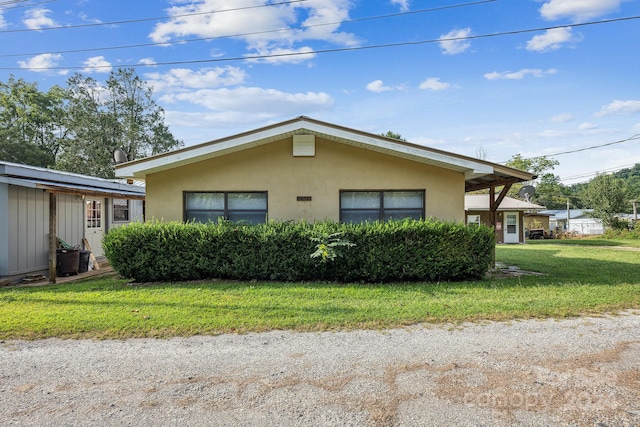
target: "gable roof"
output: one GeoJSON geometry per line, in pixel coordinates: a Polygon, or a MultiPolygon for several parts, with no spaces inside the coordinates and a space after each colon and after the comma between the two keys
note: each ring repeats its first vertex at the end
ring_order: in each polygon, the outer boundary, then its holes
{"type": "MultiPolygon", "coordinates": [[[[534,210],[538,211],[547,209],[546,207],[529,202],[509,197],[504,197],[497,210],[500,211],[525,211],[534,210]]],[[[489,194],[465,194],[465,211],[489,211],[489,194]]]]}
{"type": "Polygon", "coordinates": [[[440,150],[348,128],[317,120],[302,116],[293,119],[239,134],[157,155],[116,165],[116,175],[120,177],[145,179],[146,175],[159,172],[248,149],[296,135],[314,135],[321,138],[348,145],[464,173],[466,182],[466,192],[505,184],[532,180],[536,177],[528,172],[440,150]]]}
{"type": "Polygon", "coordinates": [[[0,161],[0,183],[45,190],[54,193],[61,193],[132,199],[145,199],[145,187],[125,183],[118,180],[112,180],[55,170],[20,164],[0,161]]]}

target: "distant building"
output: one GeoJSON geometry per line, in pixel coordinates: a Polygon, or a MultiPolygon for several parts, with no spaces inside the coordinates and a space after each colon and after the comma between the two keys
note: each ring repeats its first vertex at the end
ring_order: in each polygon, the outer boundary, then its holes
{"type": "Polygon", "coordinates": [[[568,211],[564,209],[562,210],[547,210],[541,211],[538,213],[550,215],[549,220],[550,228],[558,233],[574,232],[581,235],[600,235],[604,233],[604,226],[601,219],[590,217],[590,214],[594,211],[591,209],[571,209],[568,211]]]}

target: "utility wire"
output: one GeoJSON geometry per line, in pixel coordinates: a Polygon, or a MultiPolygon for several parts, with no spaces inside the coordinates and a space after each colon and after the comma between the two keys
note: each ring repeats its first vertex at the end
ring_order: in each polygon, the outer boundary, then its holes
{"type": "Polygon", "coordinates": [[[390,14],[365,17],[346,20],[284,28],[277,29],[210,37],[177,40],[168,42],[158,42],[107,47],[77,49],[28,53],[0,54],[0,57],[33,56],[44,54],[57,54],[70,53],[91,52],[134,48],[158,46],[165,46],[173,44],[183,44],[187,43],[220,39],[245,37],[273,33],[300,30],[324,26],[335,25],[390,18],[432,12],[493,2],[498,0],[483,0],[473,2],[411,11],[401,12],[390,14]]]}
{"type": "Polygon", "coordinates": [[[6,1],[1,1],[0,4],[0,8],[1,8],[7,5],[12,5],[26,2],[29,0],[8,0],[6,1]]]}
{"type": "Polygon", "coordinates": [[[226,12],[237,11],[267,7],[296,3],[304,2],[308,0],[290,0],[284,2],[242,7],[212,11],[202,12],[196,12],[171,16],[153,17],[142,18],[126,20],[106,22],[90,23],[65,26],[56,26],[48,27],[5,30],[0,30],[0,33],[8,33],[29,32],[51,30],[72,29],[103,26],[110,26],[151,21],[156,21],[165,19],[212,14],[226,12]]]}
{"type": "MultiPolygon", "coordinates": [[[[451,41],[472,40],[510,35],[544,31],[553,29],[585,26],[620,22],[640,19],[640,16],[631,16],[605,20],[593,21],[576,24],[552,26],[529,29],[517,30],[478,35],[432,39],[409,42],[402,42],[364,46],[339,48],[318,50],[310,52],[295,52],[275,54],[251,55],[247,55],[238,57],[212,58],[196,60],[155,62],[148,64],[143,63],[127,64],[118,64],[119,67],[152,67],[163,65],[174,65],[195,64],[229,62],[238,61],[247,61],[263,59],[289,57],[329,53],[344,52],[419,45],[424,44],[437,43],[445,41],[451,41]]],[[[86,64],[81,66],[74,66],[62,67],[58,66],[44,67],[0,67],[0,70],[59,70],[112,68],[112,65],[103,65],[87,66],[86,64]]]]}
{"type": "Polygon", "coordinates": [[[599,171],[589,172],[577,175],[561,178],[558,180],[559,182],[572,180],[577,179],[585,178],[590,176],[594,176],[602,173],[613,172],[617,172],[627,168],[632,167],[636,165],[636,163],[630,164],[604,169],[599,171]]]}
{"type": "MultiPolygon", "coordinates": [[[[640,139],[640,134],[637,134],[625,139],[607,143],[586,147],[581,148],[573,150],[565,151],[553,154],[538,156],[530,157],[522,160],[530,160],[544,158],[548,157],[552,157],[580,152],[609,146],[623,143],[631,141],[640,139]]],[[[503,161],[498,163],[504,164],[509,161],[503,161]]]]}
{"type": "Polygon", "coordinates": [[[15,1],[0,2],[0,11],[4,11],[5,10],[21,8],[30,7],[42,4],[49,3],[57,1],[58,0],[46,0],[34,3],[20,4],[19,4],[30,0],[13,0],[15,1]],[[3,6],[6,4],[18,4],[14,6],[7,7],[3,6]]]}

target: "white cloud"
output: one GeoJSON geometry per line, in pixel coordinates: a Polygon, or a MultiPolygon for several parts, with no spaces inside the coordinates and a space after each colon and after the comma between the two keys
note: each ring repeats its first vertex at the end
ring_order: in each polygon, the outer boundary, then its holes
{"type": "Polygon", "coordinates": [[[256,48],[257,52],[254,54],[250,54],[244,55],[248,57],[247,61],[254,63],[269,63],[273,64],[292,63],[300,63],[306,61],[315,57],[316,55],[311,47],[302,47],[297,49],[281,48],[275,47],[277,48],[256,48]],[[255,55],[263,57],[261,58],[250,58],[255,55]]]}
{"type": "Polygon", "coordinates": [[[539,69],[522,69],[516,72],[493,72],[484,74],[484,77],[488,80],[500,80],[504,79],[513,80],[520,80],[529,75],[538,78],[543,77],[547,75],[552,75],[557,73],[557,69],[549,69],[545,70],[539,69]]]}
{"type": "Polygon", "coordinates": [[[26,61],[17,61],[21,68],[26,69],[37,72],[45,72],[50,71],[49,69],[57,66],[59,62],[63,57],[59,54],[42,54],[35,56],[26,61]]]}
{"type": "Polygon", "coordinates": [[[391,0],[391,3],[400,6],[400,11],[405,12],[409,10],[409,0],[391,0]]]}
{"type": "Polygon", "coordinates": [[[428,78],[419,85],[420,89],[436,91],[440,91],[448,89],[451,85],[448,83],[440,81],[440,78],[428,78]]]}
{"type": "Polygon", "coordinates": [[[371,82],[366,85],[366,89],[372,92],[376,93],[380,93],[394,90],[394,88],[389,86],[385,86],[383,81],[381,80],[376,80],[371,82]]]}
{"type": "Polygon", "coordinates": [[[540,9],[541,16],[547,20],[556,20],[562,18],[569,18],[576,22],[581,22],[616,11],[618,10],[622,0],[548,0],[540,9]]]}
{"type": "MultiPolygon", "coordinates": [[[[278,57],[269,62],[275,63],[284,62],[299,62],[313,58],[310,47],[298,47],[295,43],[311,40],[319,40],[347,46],[356,46],[360,41],[352,34],[339,31],[340,23],[349,19],[349,8],[353,6],[351,0],[319,0],[282,4],[278,7],[267,7],[238,9],[237,0],[204,0],[200,2],[176,2],[186,4],[168,9],[168,14],[175,17],[156,25],[149,36],[154,42],[169,42],[173,39],[190,36],[205,37],[233,37],[245,41],[248,51],[260,54],[307,53],[310,55],[278,57]],[[235,9],[227,12],[205,13],[215,10],[221,11],[235,9]],[[191,13],[191,16],[177,16],[191,13]],[[329,21],[337,24],[327,25],[329,21]]],[[[254,6],[269,5],[268,0],[253,0],[250,4],[254,6]]]]}
{"type": "Polygon", "coordinates": [[[527,42],[526,49],[532,51],[542,52],[559,49],[565,43],[580,41],[580,37],[574,37],[571,27],[564,27],[560,28],[548,29],[544,34],[535,36],[527,42]]]}
{"type": "Polygon", "coordinates": [[[3,11],[1,9],[0,12],[0,29],[3,29],[7,27],[7,24],[5,20],[3,15],[3,11]]]}
{"type": "Polygon", "coordinates": [[[112,67],[111,63],[106,60],[103,56],[92,57],[87,59],[83,64],[85,67],[82,71],[86,73],[96,72],[97,73],[108,73],[111,71],[112,67]]]}
{"type": "Polygon", "coordinates": [[[36,30],[46,27],[51,27],[56,25],[55,21],[47,16],[46,15],[52,11],[44,8],[37,8],[35,9],[31,9],[26,11],[24,15],[25,17],[23,20],[24,25],[29,29],[36,30]]]}
{"type": "Polygon", "coordinates": [[[454,55],[461,53],[465,51],[471,46],[470,42],[466,39],[471,33],[471,28],[464,28],[466,29],[453,30],[448,33],[441,36],[439,40],[441,40],[439,43],[442,50],[444,54],[454,55]]]}
{"type": "Polygon", "coordinates": [[[574,116],[570,113],[561,113],[551,117],[550,121],[554,123],[564,123],[573,120],[574,116]]]}
{"type": "Polygon", "coordinates": [[[139,65],[140,64],[151,66],[156,65],[156,61],[152,58],[150,57],[146,57],[148,58],[143,58],[138,61],[139,65]]]}
{"type": "Polygon", "coordinates": [[[598,126],[592,123],[587,122],[583,122],[583,123],[579,125],[578,129],[582,131],[594,130],[598,128],[598,126]]]}
{"type": "Polygon", "coordinates": [[[595,114],[596,117],[601,117],[613,115],[624,114],[631,114],[640,113],[640,100],[629,100],[625,101],[619,100],[614,100],[614,101],[602,107],[600,111],[595,114]]]}
{"type": "Polygon", "coordinates": [[[196,71],[184,68],[176,69],[172,69],[165,73],[145,73],[144,76],[147,81],[156,91],[160,92],[179,91],[181,92],[193,89],[208,89],[241,84],[245,81],[246,77],[245,71],[239,68],[231,66],[226,67],[204,68],[196,71]]]}
{"type": "Polygon", "coordinates": [[[333,99],[327,94],[322,92],[290,93],[283,92],[273,89],[266,89],[255,87],[238,87],[231,89],[227,88],[215,89],[203,89],[192,92],[170,95],[174,101],[184,101],[203,106],[212,111],[233,113],[238,112],[245,114],[262,114],[271,116],[292,115],[300,115],[302,111],[314,111],[326,109],[333,105],[333,99]]]}

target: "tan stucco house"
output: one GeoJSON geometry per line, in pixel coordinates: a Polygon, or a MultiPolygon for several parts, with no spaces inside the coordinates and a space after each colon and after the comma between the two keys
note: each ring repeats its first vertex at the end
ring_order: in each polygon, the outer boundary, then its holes
{"type": "MultiPolygon", "coordinates": [[[[526,238],[526,232],[533,223],[527,214],[532,213],[546,209],[546,207],[526,201],[508,197],[504,197],[497,210],[496,215],[496,241],[499,243],[524,243],[526,238]]],[[[465,196],[466,224],[480,224],[491,225],[490,212],[489,194],[467,194],[465,196]]]]}
{"type": "Polygon", "coordinates": [[[146,180],[146,219],[166,221],[206,221],[221,218],[259,223],[269,220],[319,220],[352,221],[434,217],[446,221],[465,222],[464,192],[489,188],[492,192],[498,187],[535,178],[529,173],[496,164],[378,135],[360,131],[302,116],[287,121],[243,133],[115,166],[117,177],[146,180]]]}

